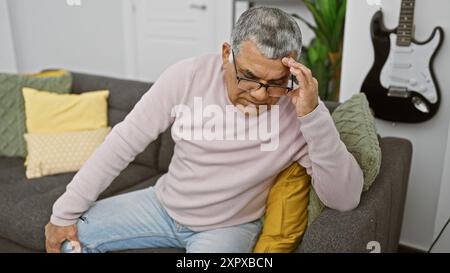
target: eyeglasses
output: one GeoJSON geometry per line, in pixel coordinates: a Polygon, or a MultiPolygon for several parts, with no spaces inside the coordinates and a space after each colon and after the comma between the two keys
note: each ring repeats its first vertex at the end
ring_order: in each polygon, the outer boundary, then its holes
{"type": "Polygon", "coordinates": [[[295,79],[292,74],[288,84],[290,86],[285,86],[266,84],[262,83],[258,81],[238,76],[237,66],[236,65],[235,56],[233,50],[232,51],[234,68],[235,68],[237,83],[239,89],[250,93],[258,90],[263,87],[267,90],[266,91],[270,97],[281,97],[286,95],[294,89],[294,83],[295,79]]]}

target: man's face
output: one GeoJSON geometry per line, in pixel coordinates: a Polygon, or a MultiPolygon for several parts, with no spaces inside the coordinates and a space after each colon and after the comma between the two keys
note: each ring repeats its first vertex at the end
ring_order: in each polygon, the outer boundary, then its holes
{"type": "MultiPolygon", "coordinates": [[[[254,43],[250,41],[246,41],[241,44],[239,54],[235,54],[235,60],[237,71],[237,75],[240,77],[260,82],[265,84],[287,86],[290,74],[289,69],[281,63],[281,59],[272,60],[266,57],[261,53],[254,43]]],[[[222,50],[223,66],[225,73],[229,99],[237,108],[246,108],[246,110],[250,110],[255,107],[259,114],[259,106],[266,105],[268,109],[279,101],[280,97],[270,97],[265,88],[263,87],[257,90],[251,92],[247,92],[238,88],[234,64],[228,60],[231,53],[231,45],[225,43],[222,50]]],[[[296,58],[295,54],[286,56],[296,58]]]]}

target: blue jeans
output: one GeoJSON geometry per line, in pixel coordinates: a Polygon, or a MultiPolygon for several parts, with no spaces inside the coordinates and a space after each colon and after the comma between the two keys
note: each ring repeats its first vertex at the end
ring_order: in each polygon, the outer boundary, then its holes
{"type": "MultiPolygon", "coordinates": [[[[169,216],[155,195],[154,188],[151,187],[147,189],[119,195],[96,202],[81,218],[77,223],[78,235],[82,248],[82,252],[104,252],[128,249],[157,248],[185,248],[187,252],[207,253],[212,252],[234,252],[243,253],[252,251],[261,230],[262,223],[261,219],[241,225],[199,232],[195,232],[178,223],[169,216]]],[[[71,247],[67,240],[61,247],[61,252],[71,252],[71,247]]]]}

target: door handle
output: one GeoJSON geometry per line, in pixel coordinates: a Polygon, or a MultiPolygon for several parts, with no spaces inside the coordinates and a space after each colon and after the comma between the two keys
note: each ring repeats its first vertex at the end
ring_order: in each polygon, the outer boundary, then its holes
{"type": "Polygon", "coordinates": [[[205,10],[207,9],[207,5],[203,4],[190,4],[189,7],[190,8],[192,9],[205,10]]]}

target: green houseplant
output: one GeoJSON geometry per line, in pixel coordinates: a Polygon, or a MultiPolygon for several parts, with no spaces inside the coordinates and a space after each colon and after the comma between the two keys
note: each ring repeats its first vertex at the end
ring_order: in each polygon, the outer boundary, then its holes
{"type": "Polygon", "coordinates": [[[297,14],[293,14],[293,16],[303,22],[315,33],[315,37],[309,46],[305,48],[305,51],[302,57],[302,61],[306,66],[310,67],[319,82],[319,95],[324,100],[338,100],[339,96],[339,91],[341,68],[343,39],[345,19],[346,4],[346,0],[302,0],[313,16],[314,20],[314,24],[305,19],[297,14]]]}

